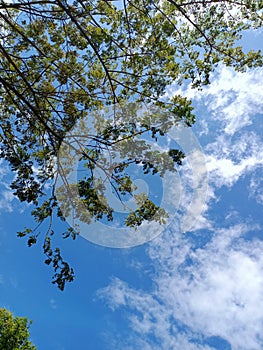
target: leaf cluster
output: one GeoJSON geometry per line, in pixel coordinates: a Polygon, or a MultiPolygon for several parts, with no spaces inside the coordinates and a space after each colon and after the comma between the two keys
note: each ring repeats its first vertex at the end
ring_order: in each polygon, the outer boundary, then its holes
{"type": "Polygon", "coordinates": [[[36,346],[33,345],[29,339],[29,327],[32,322],[28,322],[27,318],[19,317],[14,317],[11,312],[5,309],[1,308],[0,311],[0,348],[6,350],[36,350],[36,346]]]}
{"type": "MultiPolygon", "coordinates": [[[[189,127],[196,121],[191,101],[179,95],[166,97],[165,92],[172,82],[178,86],[186,81],[199,90],[210,81],[211,74],[219,63],[231,66],[240,71],[263,65],[262,52],[252,50],[246,53],[237,43],[245,30],[262,27],[262,16],[263,2],[258,0],[167,0],[163,1],[143,0],[125,0],[118,2],[99,0],[28,0],[14,1],[0,0],[0,114],[0,157],[5,159],[10,165],[15,177],[10,186],[17,198],[33,206],[32,215],[36,222],[36,227],[19,232],[19,237],[28,236],[28,246],[36,244],[42,231],[46,231],[43,248],[47,263],[52,264],[55,273],[54,282],[63,290],[66,281],[73,281],[73,271],[61,257],[59,248],[51,247],[54,217],[64,220],[63,216],[73,208],[76,216],[85,222],[104,219],[113,220],[113,209],[109,206],[105,189],[109,186],[121,202],[126,195],[134,197],[135,188],[129,170],[133,165],[141,168],[144,173],[159,176],[175,171],[185,157],[182,150],[169,148],[165,150],[158,148],[157,142],[181,123],[189,127]],[[78,157],[86,169],[86,175],[78,182],[58,191],[64,199],[63,210],[59,210],[55,190],[60,173],[65,183],[73,165],[69,156],[57,160],[58,155],[74,152],[67,142],[67,136],[74,126],[89,119],[93,112],[93,126],[82,125],[78,131],[85,130],[85,137],[79,141],[82,150],[78,157]],[[113,110],[111,117],[105,116],[103,111],[108,107],[113,110]],[[80,200],[75,204],[73,193],[79,193],[80,200]],[[147,105],[147,111],[140,110],[141,103],[147,105]],[[84,213],[83,207],[87,209],[88,215],[84,213]],[[97,175],[98,168],[101,175],[97,175]]],[[[132,228],[142,225],[144,221],[164,222],[166,214],[147,197],[128,216],[125,223],[132,228]]],[[[76,237],[76,232],[70,228],[62,237],[76,237]]]]}

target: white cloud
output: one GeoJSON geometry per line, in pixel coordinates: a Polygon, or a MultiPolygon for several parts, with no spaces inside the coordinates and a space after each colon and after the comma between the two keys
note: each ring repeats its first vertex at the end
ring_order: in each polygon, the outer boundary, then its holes
{"type": "Polygon", "coordinates": [[[256,202],[259,204],[263,205],[263,181],[262,176],[253,176],[250,182],[249,189],[249,197],[251,198],[255,198],[256,202]]]}
{"type": "MultiPolygon", "coordinates": [[[[205,105],[207,110],[205,114],[209,114],[209,128],[213,126],[213,121],[219,121],[223,132],[227,135],[231,136],[246,126],[251,125],[254,119],[262,118],[257,114],[263,114],[263,91],[262,87],[263,75],[263,68],[251,69],[244,73],[237,72],[233,69],[220,65],[211,78],[211,84],[199,91],[193,89],[189,86],[178,89],[178,85],[172,85],[167,91],[167,95],[181,94],[193,100],[201,102],[205,105]]],[[[204,133],[207,133],[206,119],[203,125],[205,126],[204,133]]]]}
{"type": "Polygon", "coordinates": [[[16,172],[12,172],[8,164],[4,159],[0,159],[0,214],[8,212],[13,212],[16,208],[20,213],[26,210],[24,209],[30,205],[26,202],[20,203],[19,202],[17,198],[13,193],[10,188],[10,183],[14,180],[16,176],[16,172]]]}
{"type": "Polygon", "coordinates": [[[252,124],[251,116],[255,116],[256,113],[263,113],[263,108],[262,104],[263,94],[262,86],[263,72],[262,68],[251,70],[245,73],[238,73],[229,68],[222,67],[219,77],[204,91],[208,98],[207,106],[212,113],[213,118],[219,120],[223,121],[225,134],[232,135],[245,126],[252,124]]]}
{"type": "Polygon", "coordinates": [[[0,194],[0,210],[3,211],[7,212],[11,212],[13,211],[13,207],[12,203],[15,198],[11,190],[7,189],[5,190],[3,190],[0,194]]]}
{"type": "Polygon", "coordinates": [[[159,238],[151,245],[149,254],[153,261],[157,261],[156,267],[157,271],[154,281],[159,287],[150,293],[133,289],[118,279],[114,279],[110,285],[100,292],[100,296],[108,296],[111,308],[124,307],[132,310],[129,318],[134,337],[149,345],[160,343],[159,349],[209,349],[201,340],[214,336],[218,336],[224,339],[232,346],[232,350],[262,349],[263,343],[263,242],[257,240],[248,242],[243,239],[249,230],[248,225],[239,225],[214,232],[214,238],[204,247],[195,250],[186,238],[174,232],[159,238]],[[152,343],[152,336],[156,340],[152,343]]]}
{"type": "MultiPolygon", "coordinates": [[[[192,160],[189,165],[186,163],[180,170],[180,193],[174,185],[173,192],[171,188],[171,196],[176,199],[176,193],[172,193],[175,191],[180,194],[180,208],[183,212],[183,220],[188,220],[188,227],[191,231],[201,229],[211,229],[212,225],[208,217],[208,211],[213,203],[218,200],[215,194],[215,190],[224,186],[231,187],[238,182],[241,178],[253,173],[258,169],[262,168],[263,162],[263,143],[260,136],[253,132],[243,132],[239,138],[226,136],[225,134],[218,135],[215,140],[204,147],[202,157],[198,157],[196,161],[192,160]],[[200,161],[206,164],[200,165],[200,161]],[[206,178],[208,175],[208,182],[206,178]]],[[[257,200],[260,201],[260,189],[257,189],[257,200]]],[[[256,191],[255,182],[251,191],[252,195],[256,191]]]]}
{"type": "Polygon", "coordinates": [[[9,167],[8,167],[6,162],[1,158],[0,159],[0,181],[3,180],[4,177],[10,173],[10,171],[9,167]]]}
{"type": "Polygon", "coordinates": [[[7,162],[6,162],[2,159],[0,159],[0,184],[1,188],[0,193],[0,211],[11,212],[13,211],[12,203],[15,197],[14,196],[5,181],[5,178],[11,174],[10,168],[8,167],[7,162]]]}
{"type": "Polygon", "coordinates": [[[180,193],[175,186],[169,188],[171,197],[177,198],[179,192],[180,196],[180,201],[178,207],[182,214],[180,215],[181,227],[184,232],[207,228],[211,228],[211,225],[206,216],[206,212],[208,209],[209,202],[213,199],[215,199],[214,192],[208,182],[208,170],[206,165],[207,161],[204,154],[199,155],[199,152],[192,152],[189,157],[186,157],[186,160],[180,170],[180,193]]]}
{"type": "Polygon", "coordinates": [[[206,164],[210,177],[210,179],[218,188],[224,185],[231,186],[242,176],[254,170],[263,164],[263,144],[259,137],[253,132],[248,133],[244,133],[236,140],[232,140],[224,135],[219,136],[215,142],[210,144],[206,147],[207,151],[207,164],[206,164]]]}

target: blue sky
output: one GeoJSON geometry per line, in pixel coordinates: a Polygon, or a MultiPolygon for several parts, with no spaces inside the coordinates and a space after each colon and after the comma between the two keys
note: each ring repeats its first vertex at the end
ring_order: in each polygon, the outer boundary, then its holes
{"type": "MultiPolygon", "coordinates": [[[[62,292],[50,283],[52,271],[44,264],[41,244],[29,249],[23,239],[18,239],[15,233],[31,223],[30,208],[14,199],[8,189],[8,180],[13,176],[2,161],[0,173],[1,188],[0,201],[0,305],[9,309],[17,315],[32,318],[31,337],[39,350],[80,350],[84,349],[161,350],[185,349],[190,350],[259,350],[263,348],[263,241],[262,236],[263,174],[263,87],[263,68],[258,68],[241,74],[221,65],[215,73],[210,86],[199,92],[183,87],[178,91],[194,100],[197,121],[193,131],[202,148],[208,179],[208,185],[200,214],[189,232],[181,233],[182,216],[177,215],[168,229],[151,242],[138,247],[127,249],[112,249],[95,245],[80,236],[76,241],[56,239],[63,252],[63,256],[73,265],[77,279],[62,292]]],[[[194,195],[187,161],[179,173],[181,190],[180,201],[176,209],[181,213],[186,212],[194,195]]],[[[262,40],[262,31],[248,35],[242,43],[247,47],[259,47],[262,40]]],[[[166,93],[178,92],[177,86],[171,86],[166,93]]]]}

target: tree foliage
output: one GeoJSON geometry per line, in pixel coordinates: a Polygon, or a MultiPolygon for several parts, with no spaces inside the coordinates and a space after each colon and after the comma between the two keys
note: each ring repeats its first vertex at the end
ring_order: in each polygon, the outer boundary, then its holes
{"type": "MultiPolygon", "coordinates": [[[[127,168],[132,165],[141,165],[145,173],[162,175],[167,171],[175,171],[185,155],[179,150],[171,148],[167,151],[153,150],[141,136],[147,134],[155,142],[180,122],[190,127],[196,119],[190,101],[179,95],[164,97],[165,89],[172,83],[190,82],[193,88],[200,88],[209,83],[211,74],[219,63],[231,66],[240,72],[252,67],[262,66],[262,55],[260,51],[245,52],[237,43],[245,30],[262,27],[263,1],[255,0],[230,1],[216,0],[127,0],[116,1],[96,0],[28,0],[14,1],[0,0],[0,52],[1,56],[0,90],[1,106],[0,128],[1,157],[7,160],[16,176],[11,185],[13,192],[20,200],[33,204],[32,214],[37,223],[36,229],[27,228],[17,234],[22,237],[27,235],[29,247],[36,243],[43,223],[48,222],[43,247],[47,264],[52,264],[55,271],[53,283],[63,290],[65,282],[74,280],[73,270],[61,257],[59,248],[52,248],[53,222],[55,217],[63,218],[56,196],[55,190],[58,173],[54,161],[67,134],[75,124],[95,111],[97,115],[91,134],[83,143],[80,157],[87,170],[86,176],[74,185],[78,190],[81,200],[90,213],[89,217],[84,216],[80,209],[77,215],[84,220],[113,220],[113,210],[108,203],[103,181],[94,175],[94,168],[100,166],[107,180],[121,202],[124,195],[129,194],[135,198],[133,184],[127,168]],[[136,114],[136,108],[141,102],[150,107],[151,114],[136,114]],[[107,106],[113,108],[112,118],[105,118],[98,112],[107,106]],[[112,166],[105,159],[105,152],[113,152],[118,160],[112,166]],[[124,111],[121,106],[125,103],[130,107],[124,111]],[[163,113],[157,113],[157,108],[162,108],[163,113]]],[[[136,229],[143,221],[156,220],[161,223],[165,222],[165,212],[146,196],[137,196],[137,208],[126,217],[125,225],[136,229]]],[[[69,185],[68,192],[64,194],[66,208],[72,206],[68,195],[72,189],[69,185]]],[[[62,236],[75,238],[77,233],[71,228],[62,236]]]]}
{"type": "Polygon", "coordinates": [[[0,349],[7,350],[36,350],[36,348],[29,339],[29,327],[31,323],[28,322],[27,318],[19,317],[14,317],[11,312],[5,309],[0,309],[0,349]]]}

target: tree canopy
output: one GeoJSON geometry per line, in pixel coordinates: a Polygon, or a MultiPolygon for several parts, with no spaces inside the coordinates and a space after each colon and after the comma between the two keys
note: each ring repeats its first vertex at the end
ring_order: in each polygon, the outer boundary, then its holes
{"type": "Polygon", "coordinates": [[[11,312],[5,309],[1,308],[0,311],[0,348],[4,350],[36,350],[36,348],[29,339],[29,327],[32,322],[28,322],[27,318],[19,317],[14,317],[11,312]]]}
{"type": "MultiPolygon", "coordinates": [[[[167,171],[175,172],[184,158],[183,151],[172,147],[165,150],[153,149],[150,144],[157,141],[180,122],[189,127],[196,121],[191,101],[180,95],[169,96],[165,95],[166,88],[172,83],[181,84],[188,82],[197,90],[210,83],[210,75],[219,64],[230,66],[241,72],[252,67],[262,66],[262,55],[260,51],[245,52],[238,43],[244,31],[262,27],[263,0],[123,0],[117,1],[95,0],[24,0],[18,1],[0,0],[0,71],[0,156],[7,160],[16,175],[10,186],[20,201],[28,202],[33,206],[32,214],[37,224],[35,228],[28,228],[17,233],[19,237],[27,236],[29,246],[33,245],[43,232],[43,246],[46,264],[51,264],[55,271],[53,282],[63,291],[66,282],[74,280],[74,271],[61,256],[59,247],[52,247],[53,224],[55,217],[63,219],[64,213],[74,207],[76,217],[88,222],[95,220],[114,220],[114,211],[107,200],[106,181],[120,201],[128,195],[134,198],[137,206],[128,213],[123,223],[134,230],[144,222],[153,220],[162,225],[168,215],[163,209],[145,194],[137,195],[128,169],[132,166],[140,166],[145,174],[163,176],[167,171]],[[85,175],[74,184],[67,184],[68,165],[56,161],[65,150],[60,146],[67,147],[66,136],[75,125],[95,113],[93,125],[82,141],[79,158],[86,170],[85,175]],[[56,190],[58,176],[63,178],[66,192],[61,194],[65,205],[63,211],[59,208],[56,190]],[[83,216],[83,210],[74,204],[70,194],[76,188],[81,202],[90,214],[83,216]],[[95,174],[96,166],[104,173],[104,180],[95,174]],[[147,105],[147,113],[137,108],[142,104],[147,105]],[[102,112],[108,107],[111,112],[106,118],[102,112]],[[114,155],[110,163],[104,153],[114,155]],[[151,142],[145,141],[144,135],[150,135],[151,142]]],[[[62,236],[75,238],[78,232],[70,227],[62,236]]]]}

